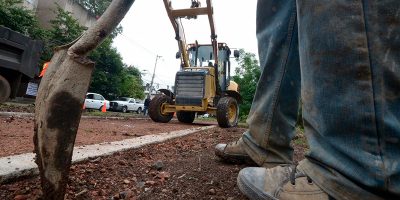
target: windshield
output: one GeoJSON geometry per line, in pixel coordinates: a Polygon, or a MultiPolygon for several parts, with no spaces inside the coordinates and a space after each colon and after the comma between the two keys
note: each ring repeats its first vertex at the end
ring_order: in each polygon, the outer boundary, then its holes
{"type": "MultiPolygon", "coordinates": [[[[201,66],[199,67],[206,66],[213,66],[215,62],[213,53],[213,49],[211,45],[202,45],[198,47],[197,64],[196,61],[196,48],[191,48],[188,50],[190,63],[191,66],[201,66]]],[[[219,60],[219,62],[222,62],[228,59],[229,59],[228,54],[226,50],[219,50],[218,54],[219,60]]]]}

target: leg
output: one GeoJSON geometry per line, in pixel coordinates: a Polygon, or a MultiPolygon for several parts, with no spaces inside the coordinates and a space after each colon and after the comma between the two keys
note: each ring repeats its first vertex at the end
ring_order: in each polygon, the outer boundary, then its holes
{"type": "Polygon", "coordinates": [[[400,2],[396,0],[382,0],[378,1],[370,0],[357,1],[343,0],[298,0],[299,38],[302,78],[303,115],[305,124],[306,135],[310,145],[310,153],[307,160],[302,164],[302,168],[318,185],[333,196],[339,199],[346,197],[359,198],[361,194],[364,199],[373,198],[377,195],[387,198],[393,198],[400,193],[400,167],[399,163],[400,149],[400,55],[400,2]]]}
{"type": "Polygon", "coordinates": [[[237,152],[247,155],[260,166],[274,166],[278,164],[288,164],[292,163],[293,151],[290,142],[294,135],[300,94],[300,72],[297,43],[296,12],[295,0],[282,1],[276,0],[259,0],[257,7],[257,34],[259,45],[260,65],[262,69],[262,73],[258,84],[257,89],[248,118],[249,129],[238,142],[227,145],[223,144],[217,145],[217,149],[216,154],[221,157],[227,152],[233,154],[237,152]]]}
{"type": "Polygon", "coordinates": [[[301,162],[298,169],[277,167],[271,169],[259,168],[246,168],[241,171],[238,177],[239,188],[250,197],[289,199],[327,199],[329,195],[337,199],[396,199],[400,194],[400,166],[398,160],[400,153],[400,92],[400,48],[400,2],[396,0],[383,0],[379,1],[367,0],[361,1],[339,0],[297,0],[299,32],[299,53],[300,51],[303,113],[306,134],[310,147],[310,152],[307,159],[301,162]]]}

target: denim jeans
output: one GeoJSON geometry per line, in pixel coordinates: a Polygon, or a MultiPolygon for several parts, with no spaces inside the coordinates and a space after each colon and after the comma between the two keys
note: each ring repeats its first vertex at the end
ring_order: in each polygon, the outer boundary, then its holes
{"type": "Polygon", "coordinates": [[[400,0],[259,0],[257,7],[257,36],[259,43],[260,62],[262,73],[248,118],[249,130],[243,134],[244,149],[259,165],[266,166],[277,164],[291,164],[294,150],[290,147],[290,142],[294,135],[296,118],[300,94],[302,101],[305,132],[310,148],[307,159],[300,163],[300,167],[316,184],[333,197],[339,199],[361,199],[399,198],[400,192],[400,0]]]}

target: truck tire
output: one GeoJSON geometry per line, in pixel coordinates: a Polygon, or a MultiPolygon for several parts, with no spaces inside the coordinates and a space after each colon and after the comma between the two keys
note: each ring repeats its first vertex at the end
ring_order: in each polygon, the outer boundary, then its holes
{"type": "Polygon", "coordinates": [[[195,117],[195,112],[187,111],[179,111],[178,113],[177,111],[177,115],[178,121],[179,121],[183,123],[192,123],[194,121],[195,117]]]}
{"type": "Polygon", "coordinates": [[[162,112],[162,104],[165,103],[171,103],[171,99],[170,97],[163,94],[162,94],[155,96],[151,101],[149,107],[149,115],[152,120],[156,122],[166,123],[170,121],[172,118],[174,113],[170,113],[164,114],[162,112]]]}
{"type": "Polygon", "coordinates": [[[238,122],[239,110],[238,104],[236,100],[232,97],[224,97],[219,100],[217,107],[217,120],[220,127],[225,128],[236,126],[238,122]]]}
{"type": "Polygon", "coordinates": [[[122,112],[125,113],[127,112],[127,107],[125,106],[122,107],[122,112]]]}
{"type": "Polygon", "coordinates": [[[143,108],[139,107],[136,112],[137,114],[141,114],[142,110],[142,109],[143,108]]]}
{"type": "Polygon", "coordinates": [[[9,82],[4,77],[0,75],[0,103],[2,103],[6,101],[10,96],[11,92],[11,88],[9,82]]]}

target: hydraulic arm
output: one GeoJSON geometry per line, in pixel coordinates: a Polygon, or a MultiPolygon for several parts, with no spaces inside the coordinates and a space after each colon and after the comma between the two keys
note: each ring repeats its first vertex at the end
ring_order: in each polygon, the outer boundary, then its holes
{"type": "Polygon", "coordinates": [[[163,0],[169,17],[175,31],[176,36],[176,40],[178,41],[179,48],[181,55],[181,63],[183,67],[191,67],[190,64],[186,44],[186,40],[184,30],[181,22],[181,18],[185,18],[189,19],[191,18],[195,18],[200,15],[207,15],[209,21],[211,32],[211,43],[213,47],[213,54],[215,62],[215,66],[218,66],[218,47],[217,36],[215,33],[215,28],[213,14],[213,9],[212,5],[211,0],[207,0],[207,7],[200,7],[200,1],[192,0],[192,4],[191,8],[183,9],[173,9],[172,4],[170,0],[163,0]]]}

